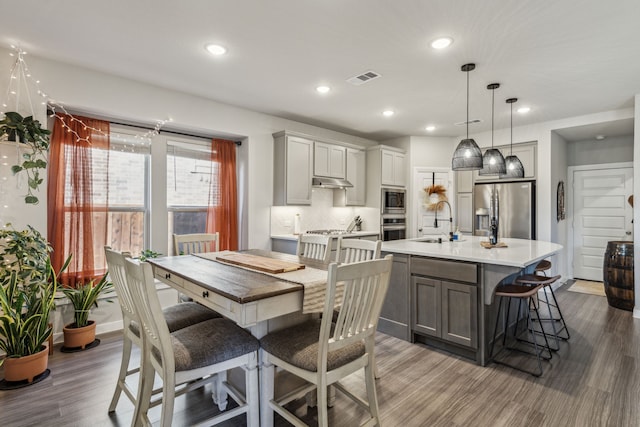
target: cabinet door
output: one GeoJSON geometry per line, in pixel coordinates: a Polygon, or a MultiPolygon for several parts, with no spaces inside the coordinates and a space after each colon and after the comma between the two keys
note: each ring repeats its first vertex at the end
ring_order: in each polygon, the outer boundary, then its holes
{"type": "Polygon", "coordinates": [[[348,149],[346,153],[347,158],[346,165],[346,174],[347,180],[354,186],[351,188],[346,188],[346,205],[351,206],[364,206],[366,201],[366,152],[358,150],[348,149]]]}
{"type": "MultiPolygon", "coordinates": [[[[513,154],[517,156],[523,165],[524,169],[524,178],[536,178],[536,145],[513,145],[513,154]]],[[[502,148],[506,157],[511,152],[510,148],[502,148]]]]}
{"type": "Polygon", "coordinates": [[[473,213],[473,200],[472,193],[458,193],[457,196],[456,206],[457,214],[457,223],[459,231],[468,233],[472,233],[473,213]]]}
{"type": "Polygon", "coordinates": [[[442,311],[441,338],[454,343],[477,349],[477,287],[473,285],[467,285],[443,281],[441,282],[442,302],[442,311]]]}
{"type": "Polygon", "coordinates": [[[287,137],[286,166],[286,203],[296,205],[311,205],[312,189],[311,185],[313,158],[313,142],[302,138],[294,137],[287,137]]]}
{"type": "Polygon", "coordinates": [[[405,187],[406,183],[405,155],[400,153],[394,153],[393,160],[394,185],[405,187]]]}
{"type": "Polygon", "coordinates": [[[410,296],[409,283],[408,257],[403,255],[394,254],[389,286],[381,311],[380,319],[378,325],[378,330],[382,332],[407,341],[410,341],[410,317],[409,294],[410,296]]]}
{"type": "Polygon", "coordinates": [[[412,329],[416,332],[436,337],[441,337],[441,288],[440,281],[422,277],[412,276],[413,305],[412,310],[412,329]]]}
{"type": "Polygon", "coordinates": [[[456,187],[458,193],[473,193],[473,175],[472,171],[456,171],[456,187]]]}
{"type": "Polygon", "coordinates": [[[319,142],[314,142],[314,175],[317,176],[339,178],[345,179],[346,161],[346,148],[336,145],[319,142]]]}
{"type": "Polygon", "coordinates": [[[394,172],[394,152],[385,150],[381,150],[381,185],[395,185],[394,172]]]}

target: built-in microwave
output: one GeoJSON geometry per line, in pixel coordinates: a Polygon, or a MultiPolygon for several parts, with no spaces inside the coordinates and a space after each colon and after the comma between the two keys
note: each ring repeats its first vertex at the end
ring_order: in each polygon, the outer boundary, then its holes
{"type": "Polygon", "coordinates": [[[382,188],[381,201],[381,214],[406,214],[406,208],[405,204],[406,200],[406,193],[404,189],[390,188],[382,188]]]}

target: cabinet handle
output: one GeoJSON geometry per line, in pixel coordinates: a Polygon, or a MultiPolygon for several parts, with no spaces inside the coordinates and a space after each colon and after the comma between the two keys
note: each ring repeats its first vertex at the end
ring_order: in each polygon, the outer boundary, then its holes
{"type": "Polygon", "coordinates": [[[209,292],[207,291],[203,291],[202,294],[203,298],[208,298],[209,296],[209,292]]]}
{"type": "Polygon", "coordinates": [[[171,274],[169,273],[165,273],[165,279],[171,279],[171,274]]]}

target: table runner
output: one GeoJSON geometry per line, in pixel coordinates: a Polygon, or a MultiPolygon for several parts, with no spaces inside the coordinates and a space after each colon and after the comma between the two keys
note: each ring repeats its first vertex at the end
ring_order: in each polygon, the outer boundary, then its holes
{"type": "MultiPolygon", "coordinates": [[[[304,269],[276,274],[253,269],[243,266],[226,263],[222,261],[217,261],[217,256],[232,254],[237,252],[225,250],[225,251],[207,253],[191,254],[201,258],[213,261],[233,267],[238,268],[273,277],[282,280],[298,284],[303,286],[303,308],[302,312],[305,314],[312,313],[319,313],[323,311],[327,286],[327,271],[314,268],[307,266],[304,269]]],[[[336,292],[336,308],[341,304],[344,290],[342,286],[338,286],[336,292]]]]}

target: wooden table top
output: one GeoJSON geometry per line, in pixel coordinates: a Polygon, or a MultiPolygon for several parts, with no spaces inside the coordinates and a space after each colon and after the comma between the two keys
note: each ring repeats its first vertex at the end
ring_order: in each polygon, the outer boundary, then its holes
{"type": "MultiPolygon", "coordinates": [[[[166,257],[147,259],[149,263],[165,270],[187,281],[242,304],[279,295],[304,290],[302,285],[282,280],[272,276],[226,264],[202,258],[195,255],[183,255],[181,256],[166,257]]],[[[282,260],[301,263],[317,269],[328,270],[328,265],[317,261],[282,253],[259,250],[248,250],[241,252],[282,260]]]]}

